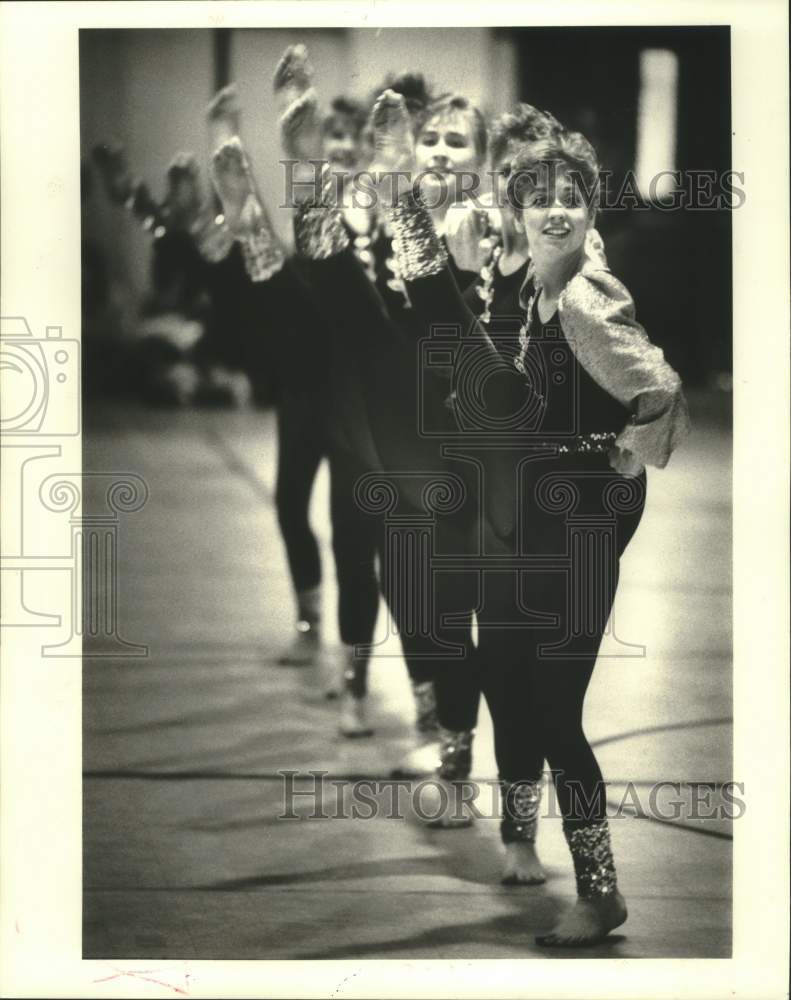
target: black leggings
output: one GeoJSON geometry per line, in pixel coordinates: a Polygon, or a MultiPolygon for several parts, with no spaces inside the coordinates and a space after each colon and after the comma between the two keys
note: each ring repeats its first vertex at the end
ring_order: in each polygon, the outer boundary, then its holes
{"type": "Polygon", "coordinates": [[[279,525],[285,546],[294,589],[298,591],[315,587],[321,582],[321,566],[318,542],[309,522],[310,501],[319,463],[328,456],[330,479],[330,515],[332,530],[332,544],[338,588],[338,621],[341,641],[348,645],[367,644],[372,640],[378,608],[379,590],[376,569],[376,531],[354,501],[354,486],[360,471],[355,459],[342,449],[328,445],[320,414],[309,399],[288,396],[278,406],[278,463],[276,501],[279,525]]]}
{"type": "MultiPolygon", "coordinates": [[[[277,409],[278,459],[276,506],[294,589],[298,591],[318,586],[322,578],[318,542],[308,520],[310,500],[319,464],[328,451],[332,540],[338,587],[338,618],[341,641],[348,645],[369,645],[372,641],[381,592],[395,621],[410,678],[414,684],[434,680],[440,725],[454,731],[475,728],[480,692],[471,628],[474,598],[465,582],[452,573],[438,574],[434,581],[434,612],[430,635],[416,633],[398,585],[398,575],[389,573],[386,546],[386,526],[381,517],[362,511],[355,498],[355,484],[364,471],[350,452],[327,446],[315,408],[304,398],[286,397],[277,409]],[[438,656],[438,641],[454,645],[453,656],[438,656]],[[453,613],[458,619],[447,625],[443,617],[453,613]]],[[[368,656],[358,657],[352,690],[359,696],[367,691],[368,656]]]]}
{"type": "Polygon", "coordinates": [[[277,408],[277,429],[278,451],[275,500],[279,525],[285,548],[294,590],[298,592],[318,586],[321,581],[321,567],[318,544],[309,522],[310,500],[319,464],[327,452],[326,438],[319,412],[306,398],[287,396],[277,408]]]}
{"type": "MultiPolygon", "coordinates": [[[[379,586],[376,568],[376,536],[375,527],[355,503],[354,486],[361,470],[355,458],[348,452],[336,449],[330,453],[330,509],[332,525],[332,542],[338,586],[338,609],[339,629],[342,642],[348,645],[368,644],[372,641],[379,603],[379,586]]],[[[361,688],[358,693],[364,694],[367,660],[362,658],[357,671],[361,688]]]]}
{"type": "MultiPolygon", "coordinates": [[[[477,653],[472,640],[472,625],[475,593],[470,578],[455,571],[432,574],[433,591],[430,626],[420,634],[414,628],[414,615],[405,615],[397,593],[384,593],[398,630],[410,677],[416,683],[433,679],[439,725],[451,731],[471,730],[476,726],[480,697],[480,683],[477,653]]],[[[386,571],[386,551],[383,545],[380,549],[380,566],[384,566],[383,579],[393,579],[386,571]]]]}
{"type": "MultiPolygon", "coordinates": [[[[359,365],[367,415],[384,471],[380,471],[384,480],[391,476],[404,487],[403,472],[420,474],[413,482],[422,482],[421,473],[430,475],[444,467],[437,443],[423,435],[417,424],[419,375],[415,345],[394,320],[350,249],[336,257],[308,262],[310,283],[326,315],[335,317],[346,343],[354,346],[354,359],[359,365]]],[[[477,661],[472,642],[472,615],[475,600],[461,592],[457,580],[437,577],[433,617],[429,636],[413,628],[388,568],[401,557],[387,552],[387,525],[382,515],[368,515],[370,536],[360,530],[355,544],[363,547],[372,545],[378,556],[380,587],[398,631],[408,671],[414,684],[433,679],[437,698],[437,712],[441,726],[456,731],[474,728],[480,695],[477,661]],[[437,639],[455,644],[462,650],[462,656],[436,657],[437,639]],[[441,620],[449,610],[461,617],[451,626],[441,620]]],[[[415,516],[421,502],[420,491],[406,489],[406,503],[411,505],[409,514],[415,516]]],[[[359,663],[357,689],[361,694],[365,689],[366,663],[359,663]]],[[[444,400],[438,408],[444,414],[444,400]]]]}
{"type": "MultiPolygon", "coordinates": [[[[472,611],[475,591],[463,577],[454,572],[434,575],[429,628],[417,621],[412,581],[403,578],[406,565],[419,576],[426,567],[419,562],[429,554],[418,550],[417,560],[406,560],[403,553],[410,543],[409,531],[402,535],[379,513],[362,510],[354,489],[364,471],[348,453],[333,453],[330,458],[333,541],[339,585],[341,639],[348,644],[371,644],[380,591],[397,629],[409,676],[414,685],[434,680],[439,721],[443,727],[456,731],[474,728],[477,718],[480,690],[475,652],[472,642],[472,611]],[[451,623],[443,619],[452,613],[455,617],[451,623]]],[[[367,691],[369,656],[358,656],[351,690],[360,697],[367,691]]]]}
{"type": "Polygon", "coordinates": [[[551,513],[536,503],[528,504],[522,550],[534,555],[556,557],[556,566],[522,573],[517,591],[515,571],[487,571],[484,578],[486,599],[479,626],[483,689],[494,723],[496,756],[500,778],[509,782],[539,780],[546,760],[552,772],[560,810],[568,825],[582,825],[606,816],[606,797],[599,765],[582,727],[584,699],[612,607],[619,574],[619,560],[638,525],[645,501],[645,476],[630,481],[608,470],[603,455],[569,469],[558,463],[542,463],[549,469],[562,469],[568,480],[582,485],[576,511],[551,513]],[[600,500],[610,487],[622,491],[619,510],[607,510],[600,500]],[[538,615],[550,616],[550,620],[536,621],[538,615]],[[502,622],[514,623],[503,629],[502,622]]]}

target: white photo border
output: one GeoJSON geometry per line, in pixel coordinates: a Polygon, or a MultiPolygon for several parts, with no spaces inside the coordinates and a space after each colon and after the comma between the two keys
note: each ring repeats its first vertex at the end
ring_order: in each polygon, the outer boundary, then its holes
{"type": "MultiPolygon", "coordinates": [[[[789,631],[788,551],[789,471],[789,300],[788,19],[783,0],[750,3],[715,0],[623,0],[492,3],[393,2],[273,2],[261,3],[5,3],[0,10],[0,149],[2,160],[2,316],[24,316],[35,338],[57,325],[68,340],[80,338],[80,253],[78,29],[93,27],[355,27],[457,25],[731,25],[732,52],[733,168],[745,175],[746,202],[734,216],[734,775],[746,785],[747,812],[734,827],[734,957],[726,960],[588,960],[470,961],[214,962],[83,960],[81,956],[81,678],[78,662],[43,658],[33,629],[3,633],[0,766],[2,771],[0,942],[0,979],[4,996],[99,997],[171,996],[183,990],[191,996],[439,997],[736,998],[755,1000],[787,996],[788,945],[789,631]],[[153,969],[152,978],[143,989],[135,974],[153,969]]],[[[81,438],[76,434],[56,439],[63,474],[79,474],[81,438]]],[[[4,544],[15,512],[3,481],[4,544]]],[[[78,402],[72,392],[61,397],[64,427],[78,402]]]]}

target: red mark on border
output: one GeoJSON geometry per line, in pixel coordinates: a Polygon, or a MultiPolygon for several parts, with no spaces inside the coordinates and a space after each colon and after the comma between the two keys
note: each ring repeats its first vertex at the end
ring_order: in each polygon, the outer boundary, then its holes
{"type": "MultiPolygon", "coordinates": [[[[177,993],[186,996],[190,995],[186,990],[167,982],[152,977],[152,973],[156,973],[160,970],[155,969],[153,970],[141,970],[137,971],[129,970],[117,970],[113,975],[102,977],[92,981],[96,983],[105,982],[124,977],[143,980],[172,990],[177,993]]],[[[189,976],[185,974],[185,984],[188,980],[189,976]]]]}

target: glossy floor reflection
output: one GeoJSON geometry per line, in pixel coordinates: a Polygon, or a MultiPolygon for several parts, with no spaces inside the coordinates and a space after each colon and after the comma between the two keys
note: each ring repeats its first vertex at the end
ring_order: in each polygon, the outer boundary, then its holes
{"type": "MultiPolygon", "coordinates": [[[[558,818],[543,819],[539,844],[550,878],[542,888],[502,888],[497,820],[486,814],[472,829],[441,833],[422,827],[405,796],[402,817],[283,820],[283,769],[328,772],[322,788],[328,813],[337,810],[332,777],[385,777],[410,743],[411,701],[406,674],[384,612],[379,617],[380,654],[371,667],[376,739],[349,742],[336,736],[336,710],[321,697],[321,670],[276,667],[274,657],[290,637],[293,606],[273,507],[274,425],[271,413],[165,413],[95,407],[86,420],[85,471],[137,472],[151,491],[144,509],[119,521],[119,620],[124,639],[150,647],[145,658],[87,660],[84,669],[84,956],[211,959],[464,958],[569,958],[569,952],[542,952],[532,941],[574,897],[573,877],[558,818]]],[[[625,807],[612,829],[621,885],[630,907],[629,921],[607,946],[580,952],[580,957],[722,957],[730,954],[731,843],[729,821],[705,819],[705,802],[720,802],[720,785],[731,778],[730,538],[730,445],[726,422],[702,399],[695,434],[664,472],[651,475],[646,516],[624,560],[614,619],[618,640],[646,647],[644,657],[601,657],[590,691],[585,721],[610,787],[610,801],[625,807]],[[664,823],[636,815],[659,780],[699,789],[702,816],[664,823]]],[[[312,518],[323,543],[327,622],[334,620],[326,470],[319,471],[312,518]]],[[[489,717],[483,709],[473,768],[488,803],[486,781],[495,777],[489,717]]],[[[663,809],[672,818],[672,791],[664,790],[663,809]]],[[[294,809],[304,815],[311,803],[302,799],[294,809]]],[[[337,669],[330,649],[324,670],[337,669]]]]}

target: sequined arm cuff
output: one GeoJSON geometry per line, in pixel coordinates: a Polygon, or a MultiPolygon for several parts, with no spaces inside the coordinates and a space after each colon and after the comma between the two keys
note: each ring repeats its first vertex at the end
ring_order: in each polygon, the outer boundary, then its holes
{"type": "Polygon", "coordinates": [[[298,255],[313,260],[324,260],[340,254],[348,247],[350,241],[349,236],[343,224],[341,212],[336,208],[328,205],[312,203],[303,203],[296,208],[294,219],[295,244],[298,255]]]}
{"type": "Polygon", "coordinates": [[[396,205],[387,211],[387,216],[393,232],[393,243],[400,275],[404,281],[412,281],[440,273],[448,263],[448,254],[444,244],[437,234],[429,213],[417,195],[411,192],[399,199],[396,205]]]}
{"type": "Polygon", "coordinates": [[[632,411],[632,419],[616,440],[616,446],[630,451],[645,465],[664,467],[673,451],[689,433],[689,418],[679,376],[665,360],[662,351],[650,342],[643,328],[635,319],[632,299],[625,287],[607,271],[589,263],[566,287],[559,300],[559,316],[564,333],[579,362],[603,389],[632,411]]]}
{"type": "Polygon", "coordinates": [[[227,257],[233,245],[234,239],[222,215],[215,216],[205,215],[191,229],[199,252],[203,258],[210,263],[219,263],[227,257]]]}
{"type": "Polygon", "coordinates": [[[285,255],[279,241],[269,226],[264,226],[255,233],[240,237],[239,241],[247,273],[251,280],[256,283],[267,281],[282,269],[285,261],[285,255]]]}
{"type": "Polygon", "coordinates": [[[325,167],[321,180],[322,193],[319,198],[314,197],[298,203],[295,210],[294,219],[295,248],[299,256],[312,260],[325,260],[340,254],[349,246],[350,238],[343,221],[342,213],[332,200],[332,180],[330,172],[325,167]]]}

